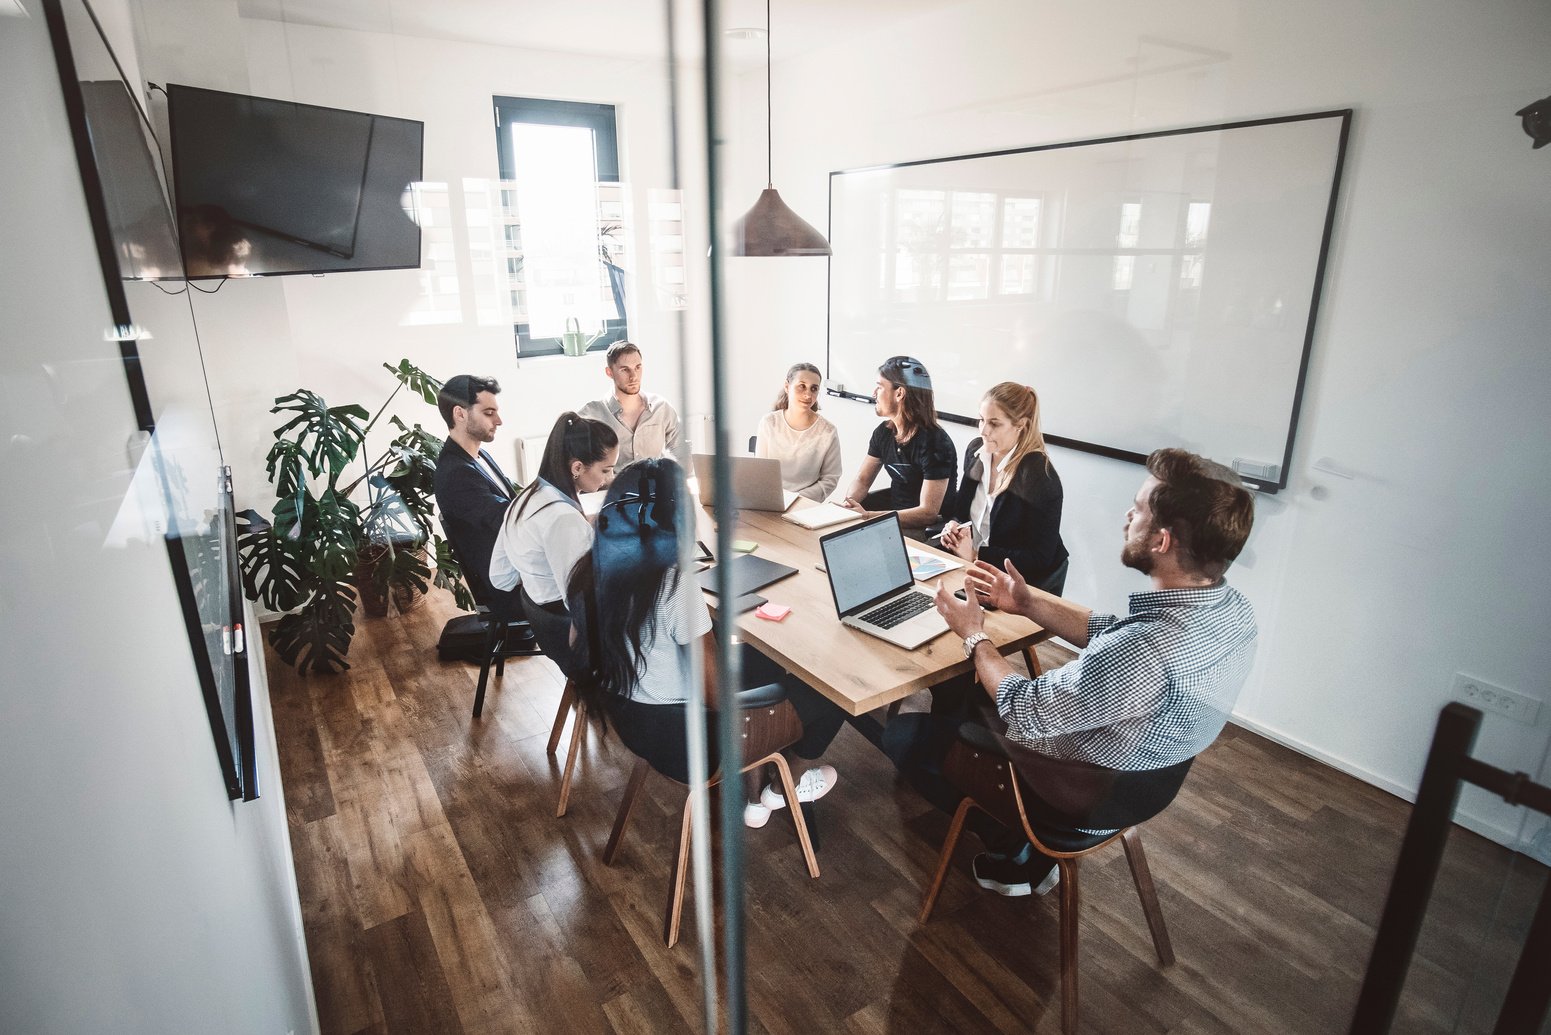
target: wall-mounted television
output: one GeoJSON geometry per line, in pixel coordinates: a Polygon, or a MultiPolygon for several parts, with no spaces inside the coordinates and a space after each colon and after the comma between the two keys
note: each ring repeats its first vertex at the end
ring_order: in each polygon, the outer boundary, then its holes
{"type": "Polygon", "coordinates": [[[175,201],[186,271],[191,279],[244,275],[314,274],[350,271],[419,268],[421,260],[420,226],[411,218],[411,185],[422,179],[423,122],[171,84],[168,91],[175,201]]]}

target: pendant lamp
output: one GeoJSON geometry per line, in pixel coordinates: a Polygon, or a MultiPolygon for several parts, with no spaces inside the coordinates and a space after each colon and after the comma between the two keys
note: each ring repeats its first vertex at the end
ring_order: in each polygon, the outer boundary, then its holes
{"type": "Polygon", "coordinates": [[[767,185],[753,206],[732,228],[732,252],[737,256],[782,256],[831,255],[831,249],[824,235],[804,220],[785,204],[773,186],[773,163],[771,99],[770,1],[767,0],[767,185]]]}

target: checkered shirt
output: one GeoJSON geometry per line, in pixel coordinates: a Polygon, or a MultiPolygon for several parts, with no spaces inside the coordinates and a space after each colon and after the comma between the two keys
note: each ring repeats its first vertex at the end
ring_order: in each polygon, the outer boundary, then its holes
{"type": "Polygon", "coordinates": [[[1226,721],[1246,677],[1254,652],[1256,625],[1251,606],[1242,594],[1220,581],[1212,587],[1135,593],[1130,596],[1129,616],[1095,615],[1088,622],[1089,643],[1071,663],[1032,679],[1010,673],[998,684],[997,705],[1010,739],[1049,757],[1080,760],[1118,770],[1147,770],[1165,767],[1195,756],[1215,739],[1226,721]]]}

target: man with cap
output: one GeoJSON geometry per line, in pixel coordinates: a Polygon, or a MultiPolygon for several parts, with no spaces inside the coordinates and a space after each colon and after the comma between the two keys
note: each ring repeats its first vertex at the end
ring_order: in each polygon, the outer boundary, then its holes
{"type": "Polygon", "coordinates": [[[891,510],[896,511],[902,528],[915,531],[943,522],[941,515],[951,509],[948,495],[957,475],[957,452],[951,439],[937,421],[930,376],[921,361],[907,356],[894,356],[880,366],[874,398],[877,415],[885,418],[871,435],[867,456],[841,505],[865,515],[891,510]],[[880,468],[888,472],[890,488],[868,494],[880,468]]]}

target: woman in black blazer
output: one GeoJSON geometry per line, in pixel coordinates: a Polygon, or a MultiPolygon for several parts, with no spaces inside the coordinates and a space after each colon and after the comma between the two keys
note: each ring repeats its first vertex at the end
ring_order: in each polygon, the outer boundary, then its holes
{"type": "Polygon", "coordinates": [[[1038,399],[1032,387],[1005,381],[988,390],[980,403],[980,436],[970,443],[965,456],[963,479],[955,500],[953,517],[943,529],[942,547],[971,563],[978,559],[1002,567],[1009,559],[1029,584],[1059,595],[1064,587],[1069,558],[1059,531],[1063,498],[1061,481],[1050,461],[1040,427],[1038,399]]]}

